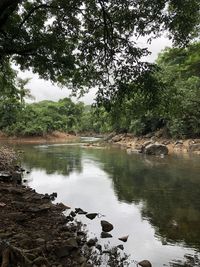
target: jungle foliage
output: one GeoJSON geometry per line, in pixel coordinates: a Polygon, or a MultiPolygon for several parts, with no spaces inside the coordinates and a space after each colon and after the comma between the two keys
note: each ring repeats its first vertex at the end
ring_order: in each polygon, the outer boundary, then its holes
{"type": "Polygon", "coordinates": [[[0,62],[2,67],[8,59],[19,65],[22,70],[31,69],[34,73],[38,73],[43,78],[65,86],[71,87],[73,92],[81,94],[93,86],[98,86],[97,102],[107,102],[118,94],[124,95],[124,85],[135,82],[139,83],[145,81],[147,74],[155,69],[154,64],[143,62],[142,58],[148,54],[148,50],[137,46],[136,42],[137,38],[146,36],[149,41],[166,31],[174,44],[183,46],[199,34],[199,16],[200,4],[199,0],[186,0],[182,1],[172,0],[157,0],[153,1],[141,0],[83,0],[71,0],[67,1],[59,0],[0,0],[0,62]]]}
{"type": "Polygon", "coordinates": [[[58,102],[46,101],[30,104],[25,104],[25,98],[30,96],[30,91],[26,88],[28,80],[17,79],[17,73],[11,69],[8,62],[3,72],[0,72],[0,83],[3,89],[0,99],[0,130],[12,135],[44,135],[52,132],[56,130],[75,133],[80,132],[91,132],[102,133],[114,131],[117,132],[131,132],[137,135],[143,135],[160,130],[162,135],[168,137],[200,137],[200,43],[196,42],[184,48],[166,48],[158,57],[156,62],[157,66],[156,72],[148,74],[143,82],[139,83],[133,83],[128,86],[123,86],[123,91],[127,93],[121,97],[117,96],[108,105],[102,106],[87,106],[82,103],[74,103],[68,98],[62,99],[58,102]],[[150,89],[144,91],[144,87],[150,89]]]}

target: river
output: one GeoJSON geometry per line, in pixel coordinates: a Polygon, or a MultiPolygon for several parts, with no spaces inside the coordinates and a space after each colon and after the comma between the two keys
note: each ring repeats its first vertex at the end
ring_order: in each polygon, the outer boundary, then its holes
{"type": "MultiPolygon", "coordinates": [[[[47,193],[58,192],[58,197],[56,201],[61,202],[73,208],[80,207],[88,212],[98,212],[101,216],[92,221],[79,214],[79,219],[86,223],[89,230],[89,235],[96,236],[99,240],[101,231],[100,220],[106,220],[114,224],[113,238],[101,241],[110,245],[118,245],[122,243],[118,238],[129,234],[128,242],[123,243],[126,253],[130,254],[131,259],[138,261],[148,259],[154,267],[167,266],[200,266],[199,260],[200,254],[200,156],[176,155],[160,158],[135,154],[129,154],[125,151],[115,147],[99,148],[86,147],[81,144],[66,144],[24,145],[19,146],[24,152],[22,164],[30,173],[26,174],[27,184],[41,193],[47,193]],[[188,260],[192,264],[181,265],[188,260]]],[[[136,266],[133,262],[131,266],[136,266]]]]}

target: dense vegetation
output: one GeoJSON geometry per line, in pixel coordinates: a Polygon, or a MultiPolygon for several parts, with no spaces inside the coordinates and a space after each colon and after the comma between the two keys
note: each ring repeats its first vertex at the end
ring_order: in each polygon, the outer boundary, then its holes
{"type": "Polygon", "coordinates": [[[200,132],[199,113],[199,54],[200,47],[199,43],[188,44],[199,36],[200,4],[199,0],[182,1],[166,0],[149,1],[143,0],[112,0],[108,1],[100,0],[95,1],[87,0],[82,1],[44,0],[0,0],[0,130],[14,135],[42,135],[56,130],[72,132],[93,131],[97,132],[122,131],[128,131],[137,134],[144,134],[161,129],[167,136],[198,136],[200,132]],[[17,74],[12,68],[13,63],[17,64],[22,70],[30,69],[41,77],[61,85],[70,87],[73,93],[82,94],[90,88],[97,86],[97,108],[85,107],[82,103],[75,104],[69,99],[64,99],[56,103],[49,101],[26,105],[24,98],[30,95],[26,87],[28,80],[17,79],[17,74]],[[154,65],[144,61],[144,56],[148,55],[148,49],[139,47],[135,41],[139,37],[145,37],[150,41],[165,31],[178,48],[165,50],[154,65]]]}
{"type": "Polygon", "coordinates": [[[119,132],[127,131],[138,135],[150,133],[161,129],[161,134],[168,137],[196,137],[200,135],[200,48],[200,43],[197,42],[185,48],[166,48],[158,57],[157,62],[157,71],[152,74],[153,78],[147,77],[147,82],[150,88],[149,93],[143,90],[143,84],[132,83],[128,88],[124,88],[127,93],[121,98],[117,97],[107,106],[96,107],[86,106],[82,103],[73,103],[68,97],[57,102],[49,101],[44,101],[32,104],[26,104],[24,98],[30,93],[26,88],[27,81],[17,79],[15,72],[7,64],[7,70],[8,76],[5,81],[0,75],[0,81],[4,90],[1,96],[0,121],[0,129],[10,134],[21,135],[43,135],[56,130],[68,132],[92,132],[101,133],[114,131],[119,132]]]}
{"type": "Polygon", "coordinates": [[[200,43],[197,42],[185,48],[166,48],[158,57],[156,62],[158,67],[157,71],[148,76],[146,80],[147,85],[134,83],[124,89],[127,93],[121,98],[116,98],[111,104],[109,108],[108,116],[113,129],[117,131],[124,130],[138,134],[146,134],[162,128],[162,134],[166,136],[179,137],[196,137],[200,135],[200,48],[200,43]],[[143,89],[145,87],[149,87],[149,91],[143,89]]]}
{"type": "Polygon", "coordinates": [[[0,0],[0,65],[2,72],[8,59],[17,64],[22,70],[31,69],[34,73],[38,73],[42,78],[47,79],[59,84],[71,86],[73,92],[82,93],[95,85],[99,87],[97,98],[98,102],[105,102],[118,95],[124,94],[124,85],[134,82],[145,82],[147,75],[155,69],[154,65],[143,61],[144,56],[148,54],[148,49],[144,49],[138,46],[135,40],[142,36],[149,40],[158,36],[165,31],[176,45],[185,45],[199,34],[199,16],[200,4],[199,0],[186,0],[182,1],[172,0],[158,0],[154,1],[142,0],[108,0],[71,0],[67,1],[59,0],[0,0]]]}
{"type": "Polygon", "coordinates": [[[12,135],[44,135],[56,130],[75,133],[80,132],[92,132],[101,133],[114,131],[119,132],[131,132],[137,135],[142,135],[156,131],[161,129],[160,134],[169,137],[195,137],[200,136],[200,43],[197,42],[190,45],[186,48],[166,48],[158,57],[156,62],[157,66],[157,71],[146,77],[146,81],[145,89],[149,85],[149,91],[144,90],[144,82],[132,84],[123,88],[126,93],[121,97],[118,96],[111,101],[109,105],[96,107],[86,106],[82,103],[73,103],[68,97],[57,102],[49,101],[43,101],[38,103],[28,104],[25,103],[25,98],[31,96],[26,86],[28,80],[17,79],[17,73],[11,69],[10,65],[7,62],[6,69],[6,78],[0,71],[0,82],[3,89],[0,98],[0,130],[12,135]]]}

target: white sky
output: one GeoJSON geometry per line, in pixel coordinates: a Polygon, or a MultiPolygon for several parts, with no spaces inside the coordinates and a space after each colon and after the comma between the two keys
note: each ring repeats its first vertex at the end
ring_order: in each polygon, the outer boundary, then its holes
{"type": "MultiPolygon", "coordinates": [[[[53,85],[50,81],[46,81],[39,78],[37,74],[33,74],[32,72],[28,71],[23,72],[19,71],[19,76],[22,78],[31,78],[31,80],[27,86],[31,91],[31,94],[35,97],[34,102],[36,102],[44,100],[50,100],[57,101],[65,97],[69,97],[71,92],[71,91],[66,88],[62,88],[62,89],[57,86],[53,85]]],[[[148,61],[153,62],[157,57],[158,53],[162,51],[165,47],[170,46],[171,46],[171,44],[170,40],[163,36],[159,38],[152,41],[151,45],[148,45],[150,51],[151,51],[151,56],[150,54],[147,58],[148,61]]],[[[78,101],[82,101],[86,104],[90,104],[94,102],[95,95],[96,91],[97,90],[93,89],[91,91],[78,101]]],[[[143,47],[148,46],[146,45],[145,44],[145,39],[141,39],[138,43],[139,46],[143,47]]],[[[72,101],[77,101],[76,98],[71,98],[74,100],[72,101]]],[[[30,100],[26,101],[30,103],[30,100]]]]}

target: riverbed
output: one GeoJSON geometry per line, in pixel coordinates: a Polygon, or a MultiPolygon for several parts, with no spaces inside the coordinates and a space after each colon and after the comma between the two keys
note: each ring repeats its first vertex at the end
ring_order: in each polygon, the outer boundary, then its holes
{"type": "MultiPolygon", "coordinates": [[[[16,148],[24,151],[22,159],[22,166],[31,173],[25,175],[26,183],[40,193],[47,193],[58,192],[57,200],[73,208],[80,207],[88,212],[99,212],[99,217],[91,221],[81,214],[78,218],[87,224],[89,236],[96,236],[99,240],[101,231],[100,220],[106,220],[114,224],[114,229],[111,233],[114,238],[102,240],[102,244],[117,245],[122,243],[117,238],[128,235],[128,241],[124,244],[124,251],[129,254],[131,259],[137,261],[148,259],[154,267],[165,266],[179,266],[188,259],[194,260],[193,266],[200,266],[198,261],[200,248],[200,156],[190,155],[172,155],[162,158],[137,154],[129,154],[124,150],[111,146],[100,148],[85,146],[81,143],[65,143],[61,144],[31,144],[21,145],[16,148]]],[[[131,266],[136,266],[133,262],[131,266]]]]}

